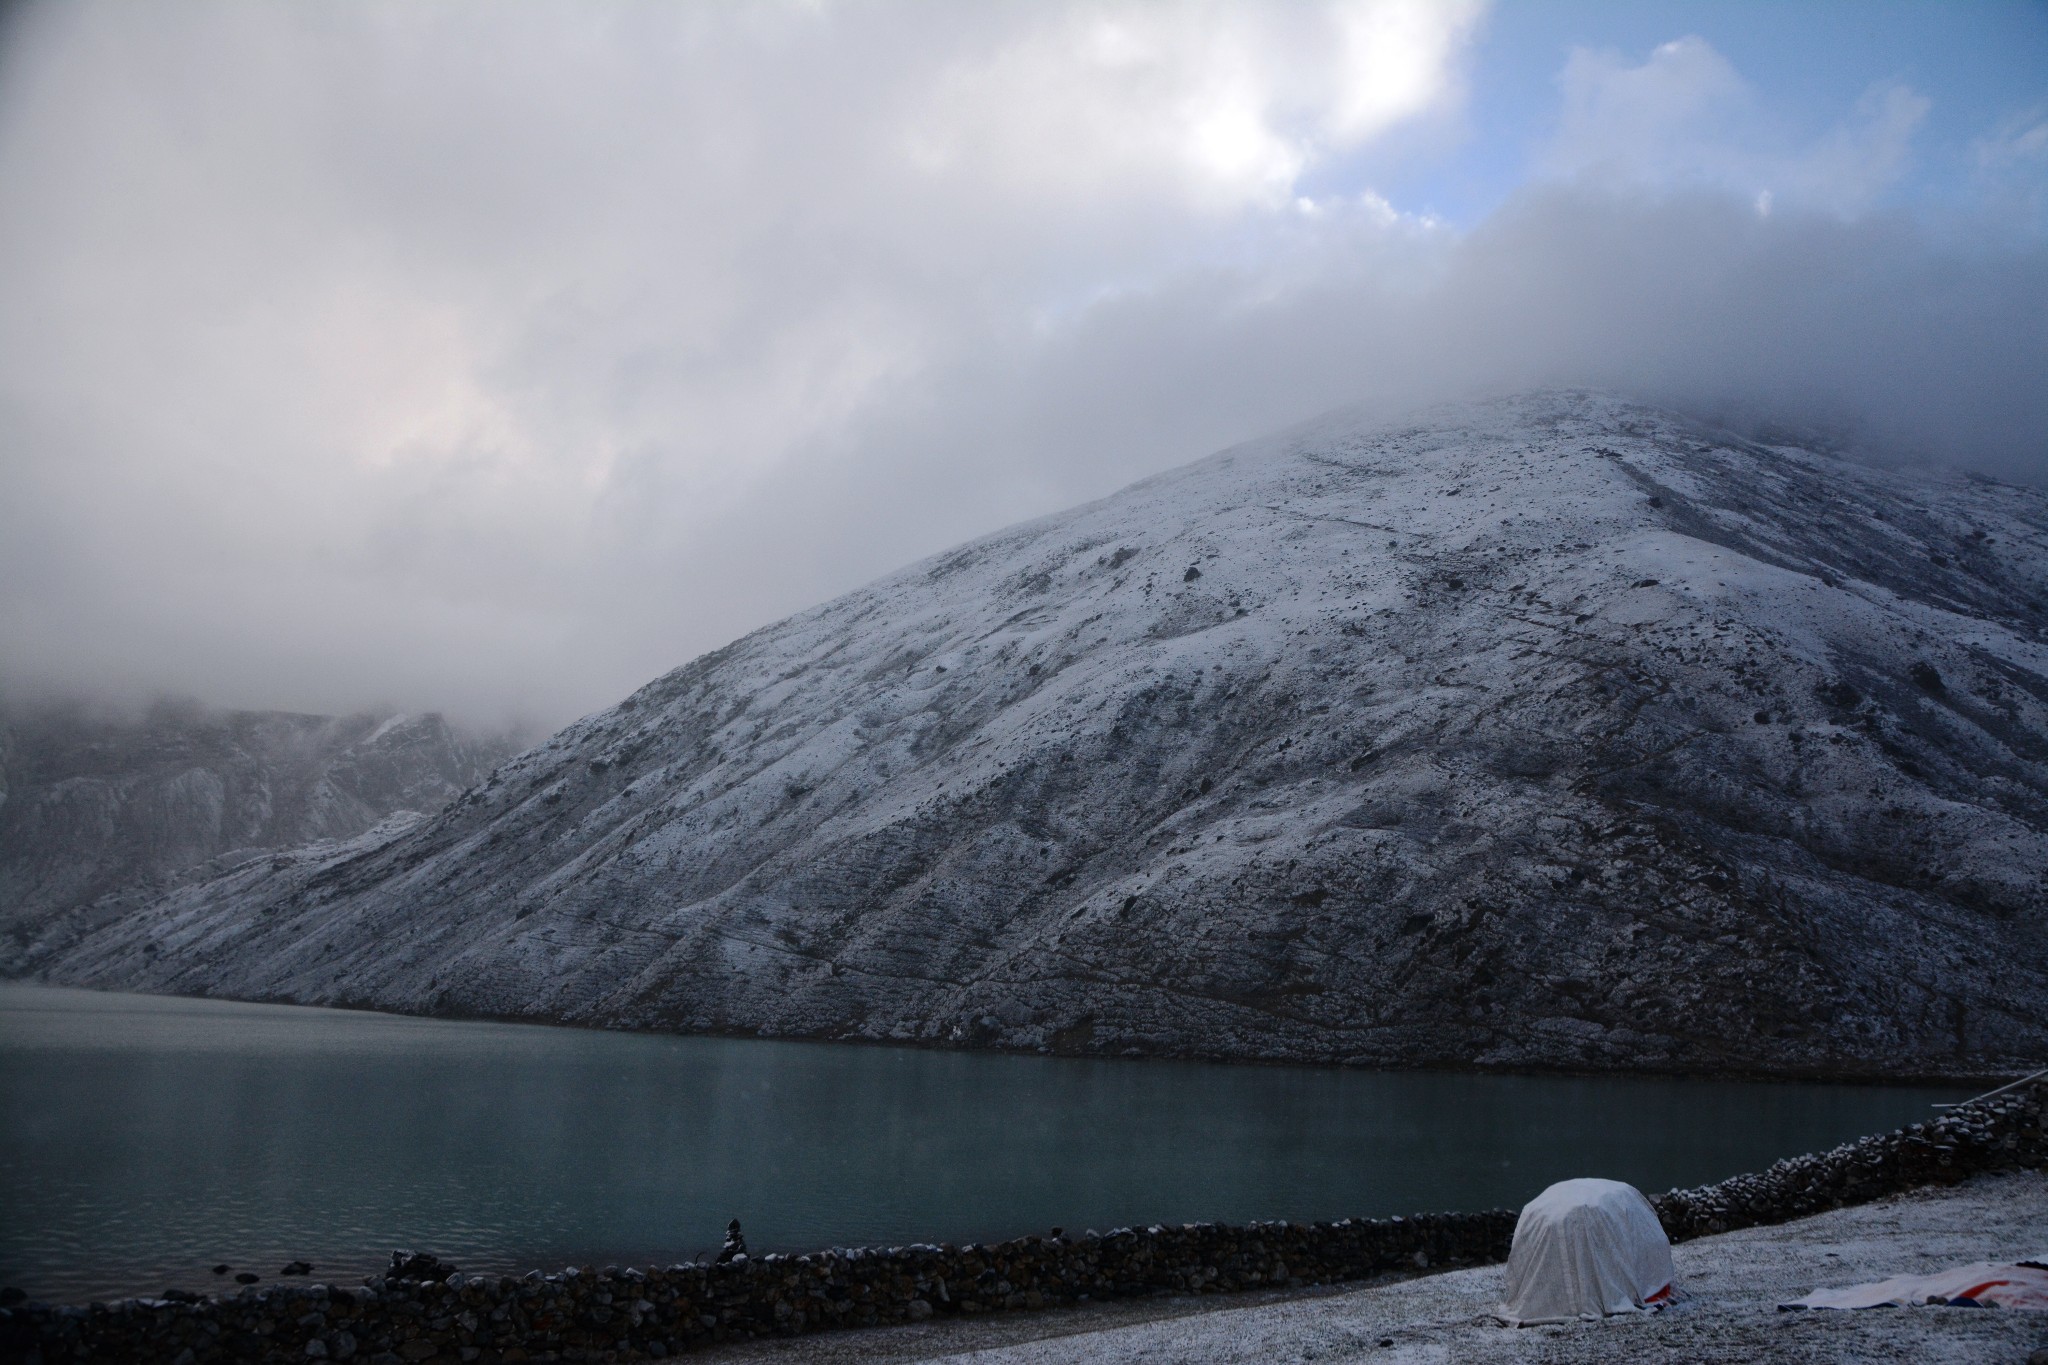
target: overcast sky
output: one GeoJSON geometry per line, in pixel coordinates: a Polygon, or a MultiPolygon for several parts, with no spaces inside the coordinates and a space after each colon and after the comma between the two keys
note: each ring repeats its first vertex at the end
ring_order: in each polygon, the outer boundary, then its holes
{"type": "Polygon", "coordinates": [[[328,710],[387,704],[550,726],[602,705],[703,650],[944,547],[1349,401],[1379,408],[1541,383],[1596,384],[1707,410],[1852,427],[1877,450],[2048,483],[2048,6],[1348,0],[1321,4],[805,3],[69,3],[0,12],[0,686],[190,694],[213,704],[328,710]]]}

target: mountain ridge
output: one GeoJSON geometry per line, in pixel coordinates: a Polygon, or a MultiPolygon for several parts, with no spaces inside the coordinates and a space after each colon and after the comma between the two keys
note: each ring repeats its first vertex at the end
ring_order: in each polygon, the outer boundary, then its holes
{"type": "Polygon", "coordinates": [[[461,734],[437,714],[367,712],[339,717],[279,711],[210,710],[193,702],[159,701],[135,716],[99,714],[78,705],[15,706],[0,712],[0,938],[32,936],[42,922],[112,894],[147,894],[209,865],[267,856],[279,848],[353,839],[401,814],[430,812],[477,781],[514,748],[508,740],[461,734]]]}
{"type": "Polygon", "coordinates": [[[59,921],[0,966],[53,981],[636,1027],[1056,1051],[1414,1065],[1865,1075],[1981,1074],[2048,1055],[2048,499],[2000,484],[1865,468],[1829,455],[1755,442],[1604,395],[1565,391],[1445,408],[1390,426],[1337,413],[949,551],[693,660],[515,759],[434,815],[381,839],[281,856],[59,921]]]}

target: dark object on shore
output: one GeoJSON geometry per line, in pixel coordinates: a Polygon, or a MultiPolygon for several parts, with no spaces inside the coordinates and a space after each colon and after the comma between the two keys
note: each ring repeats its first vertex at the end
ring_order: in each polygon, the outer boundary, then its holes
{"type": "Polygon", "coordinates": [[[261,1277],[251,1272],[241,1272],[234,1276],[235,1281],[240,1284],[248,1285],[258,1283],[261,1277]]]}
{"type": "Polygon", "coordinates": [[[211,1272],[215,1275],[225,1275],[232,1269],[231,1265],[227,1263],[222,1263],[214,1266],[211,1272]]]}
{"type": "Polygon", "coordinates": [[[737,1260],[745,1260],[748,1255],[740,1221],[736,1217],[729,1222],[724,1242],[720,1252],[716,1259],[717,1264],[727,1264],[737,1260]]]}
{"type": "Polygon", "coordinates": [[[392,1251],[390,1264],[386,1272],[386,1278],[403,1281],[408,1280],[421,1282],[444,1281],[457,1271],[457,1267],[429,1253],[401,1250],[392,1251]]]}
{"type": "Polygon", "coordinates": [[[27,1297],[26,1292],[17,1287],[9,1286],[0,1289],[0,1307],[6,1307],[23,1302],[27,1297]]]}
{"type": "Polygon", "coordinates": [[[278,1272],[280,1276],[305,1276],[310,1274],[314,1268],[311,1264],[302,1260],[294,1260],[286,1265],[278,1272]]]}
{"type": "Polygon", "coordinates": [[[195,1293],[177,1288],[172,1287],[164,1289],[160,1297],[168,1302],[177,1303],[197,1303],[202,1301],[202,1296],[195,1293]]]}

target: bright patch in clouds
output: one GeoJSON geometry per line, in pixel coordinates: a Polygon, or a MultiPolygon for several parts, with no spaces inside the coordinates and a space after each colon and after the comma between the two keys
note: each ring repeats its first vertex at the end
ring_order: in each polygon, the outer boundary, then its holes
{"type": "Polygon", "coordinates": [[[1294,182],[1326,152],[1348,150],[1404,121],[1443,109],[1457,88],[1456,64],[1483,10],[1479,0],[1346,0],[1321,7],[1150,4],[1043,6],[1011,13],[1026,22],[995,30],[970,54],[941,68],[928,102],[918,109],[911,145],[917,162],[935,173],[980,174],[1016,193],[1096,198],[1176,193],[1209,210],[1284,203],[1294,182]]]}

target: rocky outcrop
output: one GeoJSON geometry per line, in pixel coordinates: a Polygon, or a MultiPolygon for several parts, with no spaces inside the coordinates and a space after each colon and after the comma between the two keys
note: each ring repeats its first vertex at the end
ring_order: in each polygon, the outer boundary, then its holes
{"type": "Polygon", "coordinates": [[[363,715],[336,717],[273,712],[211,712],[190,704],[159,703],[136,719],[111,719],[74,707],[45,707],[0,713],[0,962],[22,951],[54,918],[118,891],[139,898],[158,892],[175,877],[214,861],[216,869],[267,855],[270,850],[357,837],[397,814],[431,812],[482,778],[513,749],[509,743],[459,734],[439,715],[363,715]]]}
{"type": "Polygon", "coordinates": [[[974,542],[699,658],[527,753],[426,821],[357,848],[253,861],[27,943],[14,968],[73,983],[651,1028],[1102,1053],[1301,1059],[1364,1064],[1935,1076],[1986,1073],[2048,1055],[2048,499],[1983,480],[1882,470],[1793,444],[1765,444],[1594,394],[1547,394],[1436,412],[1394,429],[1332,417],[1135,485],[1107,500],[974,542]]]}

